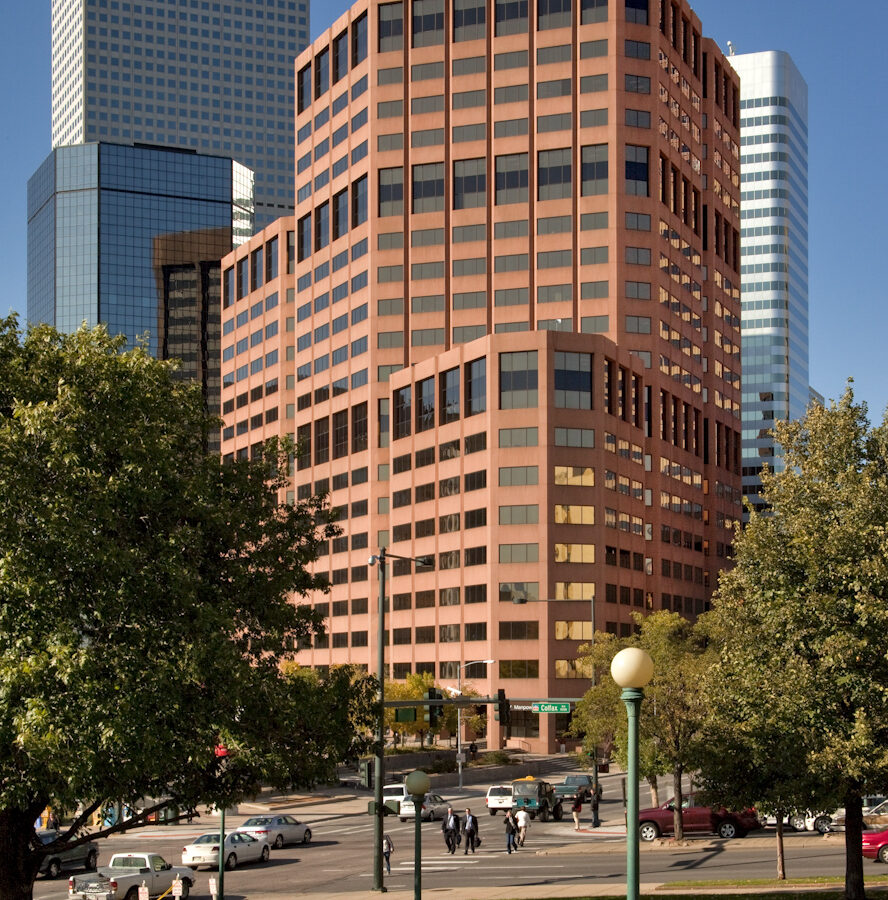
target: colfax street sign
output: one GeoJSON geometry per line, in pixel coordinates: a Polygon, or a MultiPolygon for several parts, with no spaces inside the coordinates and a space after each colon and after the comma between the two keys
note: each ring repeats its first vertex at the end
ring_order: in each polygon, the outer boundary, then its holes
{"type": "Polygon", "coordinates": [[[571,704],[568,702],[537,701],[532,703],[531,710],[534,713],[569,713],[571,704]]]}

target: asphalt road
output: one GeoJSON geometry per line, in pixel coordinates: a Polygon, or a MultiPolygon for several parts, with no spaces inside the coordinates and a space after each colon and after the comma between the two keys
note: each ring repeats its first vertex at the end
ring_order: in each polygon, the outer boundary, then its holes
{"type": "MultiPolygon", "coordinates": [[[[477,888],[536,885],[544,897],[546,885],[618,885],[625,880],[625,837],[617,832],[623,809],[615,786],[601,808],[606,827],[594,832],[584,812],[582,831],[576,833],[570,820],[531,823],[526,847],[510,856],[506,853],[502,815],[489,817],[477,787],[461,795],[455,807],[461,810],[470,805],[479,814],[482,845],[475,855],[447,854],[438,822],[423,824],[422,878],[424,890],[465,886],[467,893],[477,888]]],[[[366,806],[366,794],[346,804],[302,805],[289,810],[312,826],[312,844],[273,851],[270,863],[246,866],[225,874],[226,900],[281,900],[292,897],[352,893],[357,898],[367,896],[372,884],[373,822],[361,808],[366,806]]],[[[773,832],[759,832],[771,839],[749,838],[730,841],[702,841],[689,850],[656,849],[643,845],[640,862],[641,882],[772,877],[776,868],[773,832]]],[[[194,836],[218,827],[218,819],[209,819],[191,826],[158,827],[104,840],[99,864],[116,852],[134,849],[159,853],[174,864],[181,864],[181,848],[194,836]]],[[[787,869],[789,876],[841,875],[845,868],[842,842],[787,834],[787,869]]],[[[387,817],[385,826],[395,845],[391,875],[385,878],[389,890],[412,890],[414,823],[387,817]]],[[[40,900],[60,900],[67,896],[66,876],[54,882],[38,878],[34,896],[40,900]]],[[[200,870],[192,897],[209,900],[208,879],[212,872],[200,870]]],[[[233,818],[232,828],[245,817],[233,818]]]]}

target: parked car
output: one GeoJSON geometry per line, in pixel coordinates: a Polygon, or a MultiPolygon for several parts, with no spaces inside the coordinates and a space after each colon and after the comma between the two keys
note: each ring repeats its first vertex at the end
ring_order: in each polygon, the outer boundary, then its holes
{"type": "MultiPolygon", "coordinates": [[[[445,801],[440,795],[429,793],[423,798],[421,809],[421,821],[432,821],[443,818],[447,813],[448,808],[452,805],[449,801],[445,801]]],[[[401,801],[399,814],[402,822],[406,822],[408,818],[415,818],[415,806],[413,797],[409,796],[401,801]]]]}
{"type": "MultiPolygon", "coordinates": [[[[98,846],[95,842],[90,841],[81,845],[69,848],[61,847],[50,852],[41,861],[39,872],[49,878],[57,878],[63,870],[78,868],[82,868],[88,871],[96,871],[99,853],[98,846]]],[[[37,838],[45,845],[57,840],[60,833],[56,830],[37,831],[37,838]]]]}
{"type": "MultiPolygon", "coordinates": [[[[553,784],[556,796],[564,800],[571,800],[578,795],[584,804],[591,801],[595,784],[592,776],[588,774],[567,775],[562,783],[553,784]]],[[[602,797],[603,793],[601,784],[598,783],[598,798],[602,797]]]]}
{"type": "Polygon", "coordinates": [[[311,841],[312,833],[309,827],[292,816],[280,815],[274,815],[252,816],[236,829],[239,832],[247,833],[258,839],[266,839],[275,848],[282,848],[285,844],[300,843],[306,844],[311,841]]]}
{"type": "MultiPolygon", "coordinates": [[[[749,831],[761,828],[761,824],[755,810],[746,810],[742,812],[732,812],[722,808],[715,809],[707,806],[697,805],[694,794],[689,794],[682,799],[682,818],[685,833],[715,833],[726,839],[743,836],[749,831]]],[[[639,835],[642,841],[652,841],[664,834],[674,834],[674,798],[656,808],[646,809],[639,812],[639,835]]]]}
{"type": "MultiPolygon", "coordinates": [[[[880,830],[888,824],[888,799],[880,795],[863,796],[863,828],[880,830]]],[[[829,831],[841,831],[845,830],[846,810],[842,808],[833,813],[829,831]]]]}
{"type": "Polygon", "coordinates": [[[862,856],[884,863],[888,861],[888,829],[876,831],[867,830],[862,833],[862,856]]]}
{"type": "Polygon", "coordinates": [[[491,816],[495,816],[498,810],[508,810],[512,808],[512,784],[504,785],[493,785],[488,788],[486,799],[486,803],[491,816]]]}
{"type": "MultiPolygon", "coordinates": [[[[236,868],[241,863],[261,861],[266,862],[270,855],[270,846],[267,838],[258,839],[247,833],[235,831],[226,834],[223,852],[224,866],[229,870],[236,868]]],[[[196,871],[202,864],[217,869],[219,862],[219,832],[211,832],[200,835],[190,844],[182,848],[182,864],[196,871]]]]}

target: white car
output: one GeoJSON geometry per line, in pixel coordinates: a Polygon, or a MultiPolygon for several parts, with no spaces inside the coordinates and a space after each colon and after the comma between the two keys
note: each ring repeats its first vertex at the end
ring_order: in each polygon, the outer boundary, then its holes
{"type": "MultiPolygon", "coordinates": [[[[232,870],[242,863],[259,861],[266,862],[269,858],[271,848],[267,839],[257,839],[250,834],[236,831],[226,834],[223,855],[225,869],[232,870]]],[[[184,847],[182,853],[182,863],[195,871],[201,864],[217,869],[219,862],[219,832],[201,834],[190,844],[184,847]]]]}
{"type": "MultiPolygon", "coordinates": [[[[428,793],[423,800],[421,810],[421,821],[432,821],[445,817],[448,809],[453,804],[443,799],[440,795],[428,793]]],[[[412,796],[401,801],[399,814],[402,822],[406,822],[408,818],[415,818],[415,805],[412,796]]]]}
{"type": "Polygon", "coordinates": [[[488,788],[486,799],[486,803],[491,816],[495,816],[498,810],[507,810],[512,809],[512,787],[510,783],[506,785],[493,785],[488,788]]]}
{"type": "Polygon", "coordinates": [[[307,844],[311,841],[312,835],[311,829],[305,824],[290,815],[277,814],[256,816],[251,817],[236,829],[238,832],[251,834],[255,838],[268,840],[272,847],[279,849],[286,844],[299,843],[307,844]]]}

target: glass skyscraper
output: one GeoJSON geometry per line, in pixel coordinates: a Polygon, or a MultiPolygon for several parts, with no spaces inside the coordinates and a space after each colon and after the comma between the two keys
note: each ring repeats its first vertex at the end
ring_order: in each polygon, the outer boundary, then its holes
{"type": "Polygon", "coordinates": [[[218,412],[220,377],[220,258],[252,234],[252,172],[231,159],[188,152],[100,143],[55,148],[28,183],[29,321],[50,323],[63,331],[73,331],[82,324],[104,323],[111,334],[125,334],[131,346],[144,335],[153,356],[182,359],[182,375],[202,382],[209,409],[218,412]]]}
{"type": "Polygon", "coordinates": [[[801,418],[809,404],[808,217],[808,92],[806,83],[788,54],[779,50],[730,56],[729,61],[741,78],[741,196],[743,491],[753,504],[760,505],[762,465],[778,468],[783,464],[771,433],[776,421],[801,418]]]}
{"type": "Polygon", "coordinates": [[[309,43],[309,0],[238,0],[232,4],[199,0],[158,0],[147,5],[116,0],[52,0],[52,147],[100,141],[133,144],[141,143],[192,149],[201,153],[231,157],[255,171],[256,227],[262,227],[293,208],[293,151],[294,59],[309,43]]]}

